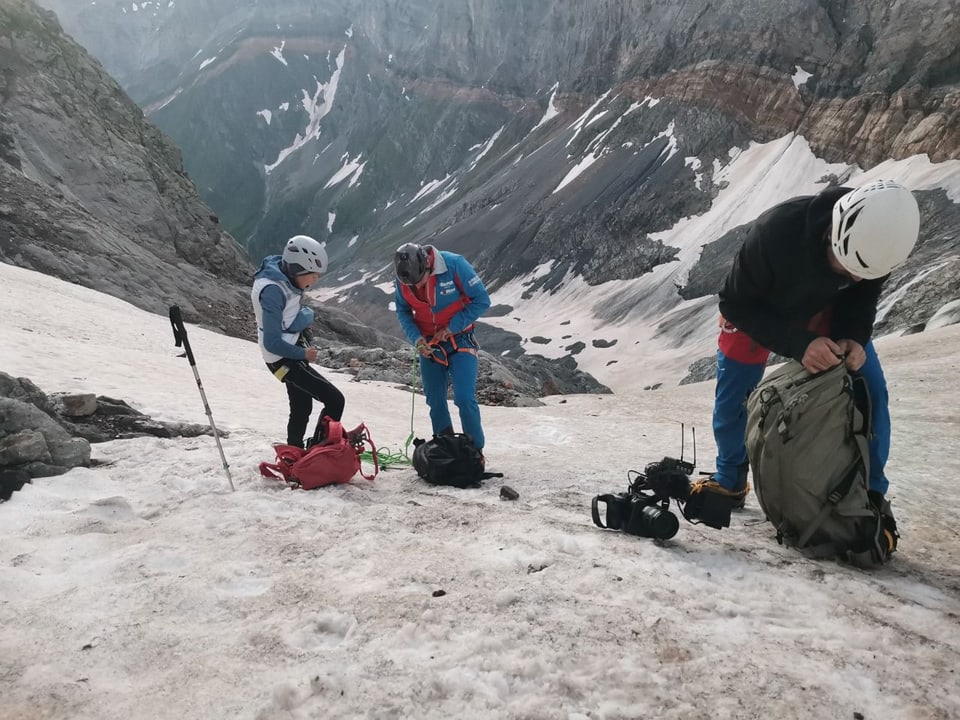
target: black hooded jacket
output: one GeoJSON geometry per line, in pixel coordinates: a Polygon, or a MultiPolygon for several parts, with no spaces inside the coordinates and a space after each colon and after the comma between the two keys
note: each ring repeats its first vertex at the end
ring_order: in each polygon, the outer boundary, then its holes
{"type": "Polygon", "coordinates": [[[753,223],[720,292],[720,310],[723,317],[765,348],[784,356],[800,360],[810,342],[818,336],[807,328],[809,321],[821,311],[832,307],[831,339],[852,339],[864,346],[870,339],[881,289],[886,278],[853,282],[833,271],[828,259],[833,204],[852,189],[834,186],[814,196],[803,196],[786,201],[764,212],[753,223]]]}

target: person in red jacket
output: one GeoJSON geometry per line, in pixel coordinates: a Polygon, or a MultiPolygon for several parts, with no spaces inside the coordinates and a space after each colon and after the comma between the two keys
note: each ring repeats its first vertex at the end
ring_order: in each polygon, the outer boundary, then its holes
{"type": "Polygon", "coordinates": [[[875,506],[893,521],[886,495],[888,484],[884,469],[889,452],[891,429],[886,382],[871,337],[881,291],[891,271],[905,261],[918,239],[920,211],[911,191],[892,181],[878,181],[856,188],[830,187],[817,195],[792,198],[766,211],[752,223],[719,295],[721,316],[713,426],[718,452],[717,469],[708,481],[695,484],[685,511],[715,529],[729,526],[731,508],[741,505],[747,492],[746,399],[762,378],[770,351],[798,360],[811,373],[821,372],[844,362],[850,370],[863,374],[871,396],[873,437],[869,443],[870,461],[869,493],[875,506]]]}
{"type": "Polygon", "coordinates": [[[447,402],[447,387],[452,382],[454,403],[458,408],[463,433],[470,436],[476,448],[483,451],[485,440],[476,393],[479,364],[477,355],[479,347],[473,333],[475,321],[490,307],[491,301],[482,281],[471,265],[463,256],[427,245],[406,243],[395,252],[395,303],[397,316],[404,333],[420,354],[420,371],[434,435],[454,432],[447,402]]]}

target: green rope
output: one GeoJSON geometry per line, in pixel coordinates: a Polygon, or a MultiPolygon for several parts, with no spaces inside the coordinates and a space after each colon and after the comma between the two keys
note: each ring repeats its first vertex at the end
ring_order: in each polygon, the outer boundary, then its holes
{"type": "MultiPolygon", "coordinates": [[[[385,469],[391,466],[400,465],[410,465],[412,461],[410,453],[410,447],[415,436],[414,425],[413,426],[415,411],[416,391],[418,386],[419,352],[414,348],[411,370],[411,399],[410,432],[401,451],[391,452],[388,446],[384,446],[377,449],[377,461],[380,469],[385,469]]],[[[373,453],[368,450],[362,453],[360,457],[362,461],[373,464],[373,453]]]]}

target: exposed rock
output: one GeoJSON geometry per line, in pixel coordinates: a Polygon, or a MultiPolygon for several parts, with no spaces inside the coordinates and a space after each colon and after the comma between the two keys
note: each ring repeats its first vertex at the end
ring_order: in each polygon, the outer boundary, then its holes
{"type": "Polygon", "coordinates": [[[0,502],[4,502],[10,499],[13,493],[20,490],[26,484],[31,482],[31,476],[25,471],[21,469],[13,470],[0,469],[0,502]]]}
{"type": "MultiPolygon", "coordinates": [[[[205,4],[176,3],[161,13],[118,13],[111,5],[45,0],[184,150],[183,158],[90,58],[26,0],[8,0],[0,11],[0,182],[0,258],[117,295],[158,313],[175,298],[187,319],[251,338],[247,257],[219,225],[220,219],[258,257],[295,232],[307,231],[327,241],[334,268],[325,281],[350,286],[346,316],[324,305],[317,332],[326,344],[403,348],[384,287],[394,247],[407,240],[431,239],[445,249],[467,253],[492,289],[536,270],[522,292],[557,292],[576,275],[591,283],[637,278],[680,257],[655,234],[709,208],[724,181],[713,173],[729,161],[731,149],[794,134],[824,160],[868,167],[884,159],[926,154],[933,162],[960,157],[960,97],[956,88],[959,17],[949,0],[935,0],[919,14],[906,3],[767,3],[746,13],[737,2],[648,3],[556,1],[548,14],[525,6],[505,12],[502,0],[481,0],[456,13],[431,0],[394,4],[362,0],[210,0],[205,4]],[[328,89],[326,115],[311,117],[301,93],[318,83],[328,89]],[[279,37],[274,13],[297,25],[296,37],[279,37]],[[583,124],[577,118],[601,100],[604,108],[583,124]],[[213,211],[198,202],[190,178],[194,178],[213,211]],[[558,118],[539,127],[548,107],[559,110],[558,118]],[[219,48],[215,57],[197,56],[205,48],[219,48]],[[431,27],[429,43],[415,28],[431,27]],[[282,62],[270,50],[286,47],[282,62]]],[[[877,332],[920,326],[956,295],[960,264],[956,243],[957,204],[940,191],[923,193],[923,241],[911,261],[891,277],[877,332]]],[[[740,239],[736,229],[707,247],[679,294],[688,299],[714,294],[740,239]]],[[[503,361],[524,355],[519,343],[505,331],[484,348],[503,361]]],[[[614,323],[647,298],[628,298],[597,313],[614,323]]],[[[551,372],[575,368],[579,344],[551,372]]]]}
{"type": "Polygon", "coordinates": [[[74,418],[87,416],[91,415],[97,411],[97,399],[95,394],[91,393],[77,394],[56,393],[51,396],[62,414],[68,417],[74,418]]]}
{"type": "Polygon", "coordinates": [[[61,465],[57,465],[35,461],[21,466],[21,469],[27,473],[31,478],[40,478],[51,477],[64,474],[74,466],[61,465]]]}
{"type": "Polygon", "coordinates": [[[496,304],[498,305],[492,305],[485,313],[485,317],[499,317],[509,315],[514,309],[508,305],[496,304]]]}
{"type": "MultiPolygon", "coordinates": [[[[522,360],[494,356],[481,350],[479,354],[478,398],[482,405],[528,406],[540,404],[538,398],[550,394],[583,393],[610,393],[609,389],[568,363],[549,361],[541,357],[525,355],[522,360]]],[[[353,375],[356,380],[374,380],[394,383],[408,388],[416,384],[419,389],[419,361],[410,347],[399,350],[374,349],[359,347],[320,348],[318,362],[323,366],[353,375]]]]}
{"type": "Polygon", "coordinates": [[[688,367],[688,374],[678,383],[682,385],[701,382],[708,380],[715,379],[717,375],[717,359],[715,354],[699,359],[692,363],[688,367]]]}
{"type": "Polygon", "coordinates": [[[0,466],[11,467],[32,461],[51,462],[55,465],[69,468],[89,464],[90,448],[88,441],[78,438],[74,438],[48,415],[33,405],[23,401],[0,396],[0,440],[11,444],[4,453],[4,459],[0,462],[0,466]],[[38,443],[45,447],[45,451],[35,452],[38,443]],[[29,453],[32,457],[19,457],[19,453],[29,453]]]}
{"type": "Polygon", "coordinates": [[[0,439],[0,465],[20,465],[35,461],[50,462],[52,458],[43,434],[34,430],[22,430],[18,432],[11,433],[0,439]]]}
{"type": "Polygon", "coordinates": [[[131,407],[125,401],[85,394],[76,395],[61,393],[50,399],[36,385],[26,378],[15,378],[0,371],[0,471],[14,473],[11,477],[21,477],[23,472],[34,478],[62,474],[71,468],[91,465],[91,443],[145,436],[169,437],[211,435],[213,430],[208,426],[183,423],[155,421],[131,407]],[[65,410],[75,412],[78,407],[85,411],[81,415],[69,414],[65,410]],[[86,413],[92,397],[94,404],[93,412],[86,413]]]}
{"type": "Polygon", "coordinates": [[[113,295],[152,312],[165,314],[170,303],[180,304],[188,321],[201,322],[235,335],[251,338],[253,322],[246,284],[252,270],[244,250],[218,226],[184,171],[179,150],[151,124],[102,67],[62,31],[54,15],[25,0],[5,0],[0,7],[0,147],[0,184],[4,189],[0,217],[0,260],[25,268],[36,270],[113,295]]]}
{"type": "Polygon", "coordinates": [[[946,304],[935,313],[926,324],[925,329],[933,329],[943,327],[954,324],[960,323],[960,298],[946,304]]]}
{"type": "Polygon", "coordinates": [[[703,246],[699,259],[690,272],[685,286],[679,289],[679,295],[686,300],[717,294],[722,287],[724,281],[732,266],[734,257],[743,243],[749,226],[743,225],[732,229],[718,239],[703,246]]]}
{"type": "Polygon", "coordinates": [[[0,397],[5,397],[23,401],[33,405],[52,417],[56,417],[56,412],[53,403],[42,390],[27,378],[15,378],[5,373],[0,370],[0,397]]]}
{"type": "Polygon", "coordinates": [[[363,0],[210,0],[203,7],[179,2],[155,17],[63,0],[43,0],[185,150],[190,171],[227,226],[259,255],[275,238],[308,227],[328,235],[335,260],[380,268],[400,242],[436,235],[451,249],[471,249],[491,283],[528,273],[549,258],[554,264],[526,289],[555,288],[570,270],[591,282],[636,277],[676,257],[676,251],[649,236],[705,209],[711,200],[711,163],[726,162],[728,149],[795,133],[804,137],[820,157],[867,167],[885,159],[925,154],[934,162],[960,156],[956,42],[960,19],[949,0],[935,0],[924,10],[938,22],[921,21],[912,7],[873,0],[863,3],[766,3],[747,12],[735,1],[637,4],[620,0],[586,6],[575,0],[553,2],[546,23],[541,9],[504,7],[501,0],[480,0],[455,13],[431,0],[411,0],[397,5],[363,0]],[[319,119],[323,138],[302,142],[309,119],[299,101],[301,90],[336,74],[336,110],[319,119]],[[560,200],[553,192],[573,159],[592,155],[588,184],[560,200]],[[572,123],[606,91],[610,106],[572,137],[549,134],[572,123]],[[401,194],[416,195],[430,179],[457,178],[422,204],[394,202],[401,194]],[[556,84],[560,120],[533,133],[549,103],[545,89],[556,84]],[[363,158],[363,182],[343,182],[344,158],[363,158]],[[298,28],[295,36],[280,36],[271,17],[280,14],[298,28]],[[684,154],[697,157],[701,180],[684,164],[684,154]],[[197,50],[217,46],[216,59],[200,60],[197,50]],[[666,127],[681,153],[669,160],[666,127]],[[281,63],[268,52],[282,42],[287,50],[281,63]],[[299,136],[303,150],[279,159],[299,136]],[[607,152],[603,148],[635,147],[632,153],[607,152]],[[431,41],[414,28],[430,27],[431,41]]]}
{"type": "MultiPolygon", "coordinates": [[[[61,422],[71,433],[92,443],[104,442],[110,440],[151,436],[164,438],[183,437],[194,437],[202,435],[212,435],[212,428],[208,425],[163,421],[156,421],[133,408],[125,401],[99,396],[96,400],[96,411],[90,415],[83,417],[81,422],[72,422],[66,418],[62,418],[61,422]]],[[[224,437],[230,436],[228,432],[219,429],[219,434],[224,437]]]]}
{"type": "MultiPolygon", "coordinates": [[[[5,192],[0,205],[0,259],[120,297],[144,309],[165,315],[170,304],[179,303],[186,321],[252,340],[255,327],[248,293],[252,267],[244,250],[220,227],[218,215],[202,204],[183,166],[180,151],[146,119],[141,111],[88,53],[63,34],[55,17],[25,0],[11,0],[0,7],[0,92],[5,101],[0,116],[0,178],[5,192]]],[[[319,343],[332,346],[403,347],[392,312],[386,309],[386,294],[369,283],[361,283],[350,312],[335,306],[314,303],[317,320],[312,330],[319,343]],[[388,327],[392,335],[375,327],[378,322],[388,327]]],[[[79,432],[93,439],[144,433],[184,432],[138,421],[92,429],[97,422],[85,421],[79,432]]],[[[260,251],[278,252],[288,231],[266,232],[270,240],[260,251]]],[[[93,397],[89,397],[66,414],[93,414],[93,397]]],[[[231,175],[236,178],[249,170],[249,162],[235,148],[228,151],[244,166],[231,175]]],[[[199,148],[185,147],[194,156],[204,155],[209,148],[205,139],[199,148]]],[[[241,198],[243,182],[227,195],[241,198]]]]}
{"type": "MultiPolygon", "coordinates": [[[[717,356],[714,354],[697,360],[688,366],[688,374],[678,383],[682,385],[701,382],[717,378],[717,356]]],[[[767,366],[777,365],[788,361],[789,359],[774,353],[771,353],[766,363],[767,366]]]]}

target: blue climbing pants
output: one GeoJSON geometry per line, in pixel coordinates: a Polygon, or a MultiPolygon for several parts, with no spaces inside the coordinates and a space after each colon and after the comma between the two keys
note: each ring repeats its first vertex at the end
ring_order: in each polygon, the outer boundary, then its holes
{"type": "Polygon", "coordinates": [[[458,409],[463,432],[471,436],[476,448],[482,450],[485,443],[476,392],[479,364],[477,356],[472,352],[454,350],[447,354],[447,366],[428,358],[420,357],[420,370],[426,400],[429,407],[432,429],[435,435],[453,427],[447,401],[448,382],[452,382],[454,403],[458,409]]]}

